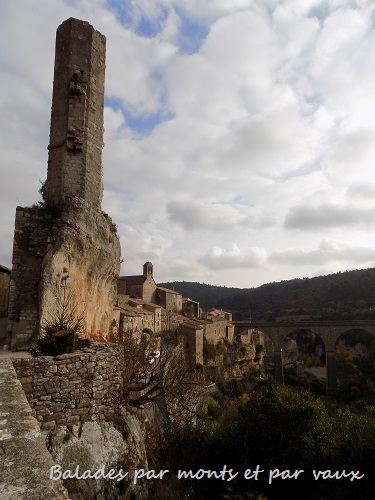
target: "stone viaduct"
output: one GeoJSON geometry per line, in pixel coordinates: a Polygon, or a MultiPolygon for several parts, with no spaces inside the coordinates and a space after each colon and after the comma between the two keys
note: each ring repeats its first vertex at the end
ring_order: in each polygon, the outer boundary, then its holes
{"type": "Polygon", "coordinates": [[[245,328],[258,330],[264,333],[271,342],[273,347],[274,371],[276,379],[283,383],[283,371],[282,348],[284,339],[291,333],[298,333],[298,331],[307,330],[319,336],[324,341],[326,356],[326,382],[327,392],[333,393],[337,388],[337,376],[334,353],[336,343],[341,335],[352,330],[360,330],[371,333],[375,337],[375,320],[348,320],[346,321],[288,321],[278,322],[256,321],[235,321],[235,333],[239,332],[245,328]]]}

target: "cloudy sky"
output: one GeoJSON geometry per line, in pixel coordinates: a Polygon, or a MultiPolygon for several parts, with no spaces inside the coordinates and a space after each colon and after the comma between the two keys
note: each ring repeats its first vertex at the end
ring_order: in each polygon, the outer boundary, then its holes
{"type": "Polygon", "coordinates": [[[29,206],[39,199],[38,190],[46,175],[56,27],[70,16],[86,20],[107,37],[107,52],[103,208],[117,222],[122,248],[122,274],[140,274],[145,261],[152,260],[156,281],[181,280],[247,288],[270,282],[375,266],[375,0],[32,0],[0,0],[0,174],[0,263],[11,268],[12,242],[16,205],[29,206]]]}

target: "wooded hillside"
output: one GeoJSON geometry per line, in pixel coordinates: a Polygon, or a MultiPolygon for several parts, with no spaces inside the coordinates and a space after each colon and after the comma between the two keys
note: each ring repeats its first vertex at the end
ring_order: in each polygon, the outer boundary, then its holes
{"type": "Polygon", "coordinates": [[[178,291],[185,297],[199,301],[204,311],[212,307],[216,307],[233,312],[233,319],[239,320],[254,319],[274,319],[279,316],[306,315],[312,319],[336,320],[341,319],[375,319],[375,267],[363,270],[347,271],[325,276],[288,280],[280,282],[269,283],[256,288],[241,289],[210,285],[192,282],[184,282],[162,283],[161,285],[178,291]]]}

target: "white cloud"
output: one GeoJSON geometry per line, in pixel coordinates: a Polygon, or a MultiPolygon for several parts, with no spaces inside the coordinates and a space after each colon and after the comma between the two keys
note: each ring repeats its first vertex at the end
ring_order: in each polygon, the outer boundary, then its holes
{"type": "Polygon", "coordinates": [[[198,262],[209,268],[214,269],[249,268],[262,266],[267,257],[265,249],[258,247],[254,247],[249,249],[246,254],[242,254],[240,249],[235,243],[223,250],[220,246],[216,246],[208,250],[206,254],[199,258],[198,262]]]}
{"type": "Polygon", "coordinates": [[[304,251],[293,249],[275,252],[269,256],[269,260],[295,266],[320,266],[332,263],[344,262],[350,266],[356,265],[365,266],[375,266],[375,249],[368,247],[351,246],[337,241],[325,239],[321,241],[319,248],[316,250],[304,251]]]}
{"type": "Polygon", "coordinates": [[[284,226],[288,229],[313,230],[332,227],[342,227],[347,228],[354,227],[372,230],[375,220],[375,206],[368,208],[362,208],[352,205],[345,205],[324,204],[317,206],[295,206],[290,208],[285,219],[284,226]]]}
{"type": "Polygon", "coordinates": [[[119,226],[124,261],[123,274],[139,273],[144,260],[153,260],[159,280],[186,278],[235,286],[246,286],[295,277],[297,261],[302,275],[309,275],[319,264],[324,270],[370,262],[375,239],[372,234],[375,212],[374,202],[375,66],[374,2],[343,0],[232,0],[177,0],[133,1],[117,3],[116,11],[105,0],[43,0],[5,2],[0,20],[0,38],[5,49],[0,56],[0,85],[1,211],[2,215],[0,263],[10,266],[15,205],[29,205],[38,199],[39,179],[45,180],[53,72],[54,37],[57,26],[70,16],[87,20],[107,37],[107,53],[104,168],[104,208],[119,226]],[[340,241],[339,247],[329,249],[320,243],[322,239],[340,241]]]}
{"type": "Polygon", "coordinates": [[[361,200],[368,200],[372,202],[375,198],[375,183],[370,182],[365,184],[366,183],[357,182],[357,183],[350,185],[347,190],[346,195],[348,199],[356,201],[361,200]]]}
{"type": "Polygon", "coordinates": [[[257,225],[259,224],[255,217],[252,221],[251,208],[237,204],[209,203],[204,204],[191,200],[176,200],[168,203],[167,208],[168,213],[171,220],[179,224],[184,228],[188,230],[201,229],[213,231],[221,231],[230,230],[238,226],[247,226],[252,224],[257,225]]]}

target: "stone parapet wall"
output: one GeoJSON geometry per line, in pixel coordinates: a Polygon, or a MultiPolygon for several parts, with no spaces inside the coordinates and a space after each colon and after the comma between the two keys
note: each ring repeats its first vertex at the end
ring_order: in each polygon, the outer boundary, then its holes
{"type": "Polygon", "coordinates": [[[81,423],[89,421],[100,421],[116,415],[120,414],[122,401],[124,357],[122,346],[94,343],[90,348],[85,348],[74,353],[60,355],[54,358],[45,356],[31,359],[18,359],[13,361],[18,378],[42,430],[50,430],[59,425],[65,425],[81,423]]]}
{"type": "Polygon", "coordinates": [[[32,411],[28,403],[20,383],[17,379],[11,359],[0,359],[0,491],[0,499],[5,500],[39,500],[43,498],[54,500],[68,499],[68,494],[60,481],[53,481],[49,479],[50,468],[55,463],[47,449],[37,421],[32,415],[32,411]]]}

